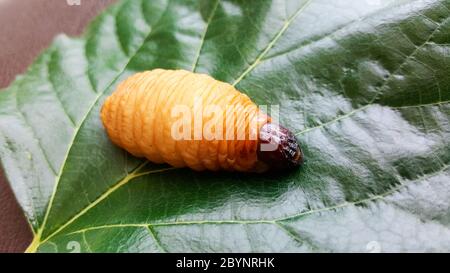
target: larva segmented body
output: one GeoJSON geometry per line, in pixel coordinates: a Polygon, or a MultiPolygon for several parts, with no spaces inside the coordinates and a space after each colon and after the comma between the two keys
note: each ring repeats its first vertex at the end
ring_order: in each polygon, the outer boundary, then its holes
{"type": "Polygon", "coordinates": [[[175,167],[188,167],[195,170],[265,171],[278,160],[281,168],[287,167],[282,160],[288,160],[287,165],[297,165],[301,163],[302,155],[293,135],[284,128],[272,125],[270,118],[259,110],[257,106],[246,96],[229,84],[218,81],[207,75],[194,73],[183,70],[170,70],[156,69],[133,75],[121,83],[113,94],[106,99],[101,111],[101,119],[112,142],[138,157],[145,157],[155,163],[167,163],[175,167]],[[180,117],[174,114],[174,109],[181,106],[190,110],[192,114],[189,119],[194,126],[189,127],[183,138],[174,137],[174,125],[180,117]],[[274,139],[281,140],[278,148],[265,154],[258,149],[261,142],[267,142],[274,139]],[[222,132],[222,138],[207,137],[202,129],[208,124],[213,125],[209,128],[212,133],[222,132]],[[205,108],[208,104],[224,111],[220,114],[205,114],[205,108]],[[200,135],[194,130],[201,124],[200,135]],[[276,133],[282,133],[281,137],[273,137],[276,133]],[[195,120],[200,111],[200,120],[195,120]]]}

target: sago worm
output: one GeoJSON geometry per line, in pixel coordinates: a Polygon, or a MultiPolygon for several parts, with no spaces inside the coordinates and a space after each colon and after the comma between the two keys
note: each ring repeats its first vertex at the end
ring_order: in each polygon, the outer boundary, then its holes
{"type": "Polygon", "coordinates": [[[172,70],[156,69],[133,75],[118,85],[117,89],[106,100],[101,111],[101,119],[109,137],[113,142],[135,156],[144,157],[155,163],[167,163],[175,167],[188,167],[197,171],[208,170],[216,171],[221,170],[252,172],[262,172],[271,169],[286,169],[298,166],[303,162],[303,155],[295,137],[290,131],[274,122],[265,114],[244,94],[235,89],[232,85],[214,79],[208,75],[194,73],[183,70],[172,70]]]}

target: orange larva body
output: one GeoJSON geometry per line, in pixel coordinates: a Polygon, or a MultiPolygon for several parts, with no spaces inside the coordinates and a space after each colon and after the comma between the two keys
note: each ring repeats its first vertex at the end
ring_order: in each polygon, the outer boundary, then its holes
{"type": "MultiPolygon", "coordinates": [[[[207,75],[193,73],[182,70],[169,70],[157,69],[151,71],[135,74],[120,84],[117,89],[105,102],[101,112],[101,118],[111,140],[117,145],[123,148],[135,156],[144,157],[155,163],[167,163],[176,167],[189,167],[195,170],[221,170],[254,171],[259,168],[258,163],[258,139],[248,139],[251,133],[258,135],[260,127],[270,121],[269,117],[259,111],[258,107],[246,96],[229,84],[218,81],[207,75]],[[232,121],[236,128],[245,128],[246,138],[239,140],[234,131],[234,140],[218,139],[208,140],[204,138],[200,140],[191,139],[175,140],[172,135],[172,126],[177,119],[172,113],[173,106],[184,105],[195,111],[195,101],[200,99],[205,106],[211,104],[226,109],[230,105],[237,106],[232,121]],[[258,127],[256,132],[251,132],[251,122],[257,122],[258,127]],[[240,115],[246,115],[245,119],[239,118],[240,115]]],[[[223,121],[223,133],[227,132],[227,122],[223,121]]],[[[192,137],[194,134],[194,126],[192,126],[192,137]]]]}

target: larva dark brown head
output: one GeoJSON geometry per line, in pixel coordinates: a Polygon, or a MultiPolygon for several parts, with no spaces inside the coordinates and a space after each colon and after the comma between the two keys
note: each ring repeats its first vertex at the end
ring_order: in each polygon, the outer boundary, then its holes
{"type": "Polygon", "coordinates": [[[303,155],[300,147],[293,133],[278,124],[268,123],[261,127],[259,134],[259,139],[257,155],[259,161],[261,161],[267,165],[270,170],[285,170],[294,168],[300,166],[303,162],[303,155]]]}

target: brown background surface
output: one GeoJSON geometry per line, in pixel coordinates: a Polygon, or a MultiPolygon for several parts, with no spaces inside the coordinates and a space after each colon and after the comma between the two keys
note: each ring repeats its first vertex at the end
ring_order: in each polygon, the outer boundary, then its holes
{"type": "MultiPolygon", "coordinates": [[[[8,86],[14,79],[17,74],[22,74],[43,49],[47,47],[58,33],[65,33],[69,35],[77,35],[81,33],[88,22],[106,6],[116,0],[81,0],[81,6],[69,6],[65,0],[0,0],[0,89],[8,86]]],[[[0,252],[23,252],[33,237],[25,218],[3,174],[0,169],[0,252]]]]}

